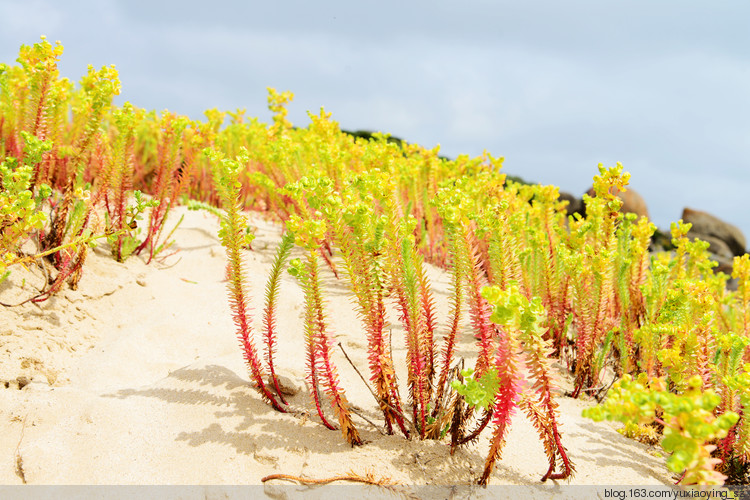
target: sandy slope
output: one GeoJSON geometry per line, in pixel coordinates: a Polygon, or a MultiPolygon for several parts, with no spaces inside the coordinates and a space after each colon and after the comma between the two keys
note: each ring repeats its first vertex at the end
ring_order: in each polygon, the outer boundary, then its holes
{"type": "MultiPolygon", "coordinates": [[[[0,387],[0,484],[63,484],[258,484],[264,475],[279,473],[321,478],[354,471],[408,484],[464,484],[477,481],[489,446],[486,437],[451,456],[446,442],[408,441],[399,436],[386,436],[359,417],[354,418],[367,445],[350,448],[338,432],[326,430],[313,414],[305,387],[302,328],[302,291],[286,272],[281,286],[278,370],[302,391],[290,400],[302,412],[281,415],[264,404],[249,383],[227,304],[224,278],[224,253],[216,236],[217,222],[212,216],[177,208],[186,218],[175,234],[177,255],[147,266],[139,257],[118,265],[102,246],[91,253],[78,291],[66,290],[43,304],[0,309],[0,379],[7,388],[0,387]],[[30,379],[31,383],[18,390],[18,377],[30,379]]],[[[608,424],[597,424],[579,416],[586,403],[560,397],[563,440],[578,471],[569,484],[669,484],[670,476],[655,451],[618,435],[608,424]]],[[[520,414],[515,418],[507,445],[491,480],[492,484],[537,484],[547,467],[541,443],[529,422],[520,414]]],[[[327,297],[332,327],[356,364],[365,370],[365,339],[343,283],[328,277],[327,297]]],[[[279,228],[254,217],[258,235],[247,261],[255,312],[262,308],[262,292],[279,235],[279,228]]],[[[335,358],[349,400],[374,421],[379,422],[374,400],[338,350],[335,358]]],[[[0,288],[0,302],[15,303],[30,295],[41,278],[19,269],[0,288]]],[[[447,320],[449,275],[431,267],[430,272],[441,322],[447,320]]],[[[471,335],[464,335],[458,354],[468,356],[471,350],[471,335]]],[[[404,359],[403,344],[394,341],[394,357],[404,359]]],[[[394,338],[400,339],[394,316],[394,338]]]]}

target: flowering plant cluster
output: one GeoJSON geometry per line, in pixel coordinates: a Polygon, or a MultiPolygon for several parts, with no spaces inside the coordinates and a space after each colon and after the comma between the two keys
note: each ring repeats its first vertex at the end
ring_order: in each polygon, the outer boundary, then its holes
{"type": "Polygon", "coordinates": [[[165,112],[147,112],[130,104],[112,105],[121,87],[115,67],[90,68],[77,87],[59,74],[56,66],[63,49],[44,40],[22,48],[17,66],[0,64],[0,281],[17,265],[48,262],[56,269],[47,288],[28,300],[40,301],[80,279],[88,247],[104,237],[116,261],[140,254],[150,262],[169,247],[172,233],[165,224],[170,211],[182,198],[221,216],[220,236],[227,251],[229,294],[237,332],[252,379],[263,399],[279,411],[287,411],[274,364],[277,349],[276,306],[281,273],[288,268],[304,291],[306,367],[312,400],[322,422],[353,445],[363,444],[339,376],[321,269],[326,267],[349,288],[368,350],[368,382],[380,409],[385,430],[412,439],[450,439],[452,451],[488,430],[491,443],[480,482],[486,484],[503,449],[511,416],[518,409],[534,423],[550,463],[542,479],[564,479],[575,472],[559,428],[552,360],[559,360],[574,376],[573,398],[602,392],[607,367],[621,377],[604,405],[586,412],[594,419],[637,419],[642,426],[656,422],[672,470],[684,472],[683,483],[721,483],[728,469],[750,463],[750,429],[746,408],[750,401],[750,262],[747,255],[734,259],[737,292],[726,290],[727,275],[715,272],[704,242],[687,238],[688,224],[672,224],[673,252],[649,253],[655,226],[645,219],[623,214],[617,193],[625,191],[630,177],[620,166],[600,167],[594,179],[595,196],[585,196],[586,216],[568,217],[556,187],[516,183],[500,171],[504,160],[488,154],[451,160],[439,156],[439,148],[428,149],[380,134],[364,137],[342,131],[329,113],[311,114],[307,128],[295,128],[286,117],[292,94],[269,89],[268,104],[274,115],[271,125],[244,116],[245,112],[206,111],[203,122],[165,112]],[[266,286],[262,331],[255,336],[247,308],[250,289],[243,270],[243,252],[253,243],[244,210],[260,211],[281,221],[285,231],[266,286]],[[449,311],[437,311],[426,265],[441,266],[451,274],[449,311]],[[399,380],[390,348],[394,342],[406,347],[406,380],[399,380]],[[477,339],[470,359],[457,360],[456,341],[466,332],[477,339]],[[393,323],[400,323],[402,335],[392,335],[393,323]],[[288,260],[294,247],[302,251],[301,257],[288,260]]]}

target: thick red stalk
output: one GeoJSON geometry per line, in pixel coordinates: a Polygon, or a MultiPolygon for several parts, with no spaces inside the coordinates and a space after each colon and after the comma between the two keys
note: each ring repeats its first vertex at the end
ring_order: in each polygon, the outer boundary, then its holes
{"type": "MultiPolygon", "coordinates": [[[[463,240],[463,236],[449,230],[449,247],[452,260],[452,269],[453,279],[452,283],[451,320],[450,328],[444,340],[438,385],[434,411],[438,412],[441,405],[445,387],[453,358],[456,340],[459,329],[464,298],[464,285],[466,269],[465,257],[462,252],[459,242],[463,240]]],[[[465,228],[461,226],[460,230],[465,232],[465,228]]]]}
{"type": "Polygon", "coordinates": [[[347,441],[353,445],[361,445],[362,441],[351,419],[346,398],[339,386],[337,371],[331,360],[332,341],[327,332],[327,326],[325,320],[323,301],[319,284],[317,253],[315,249],[309,252],[307,263],[307,292],[311,307],[308,328],[312,329],[311,336],[313,355],[313,362],[318,364],[323,377],[326,392],[332,401],[332,405],[338,417],[342,433],[347,441]]]}
{"type": "Polygon", "coordinates": [[[545,448],[549,461],[550,466],[542,481],[549,479],[564,479],[568,477],[574,472],[574,468],[561,442],[558,422],[558,406],[554,400],[550,375],[549,348],[537,343],[543,340],[532,338],[526,341],[528,351],[527,362],[531,378],[534,382],[533,387],[536,402],[527,400],[524,409],[539,433],[545,448]],[[564,469],[559,473],[555,473],[558,455],[564,469]]]}
{"type": "Polygon", "coordinates": [[[79,244],[71,249],[69,248],[64,249],[54,254],[59,260],[59,272],[55,279],[50,285],[48,289],[31,299],[31,303],[37,303],[45,301],[52,295],[58,292],[66,280],[72,277],[77,282],[76,278],[79,274],[87,253],[87,246],[84,244],[79,244]]]}
{"type": "Polygon", "coordinates": [[[337,430],[327,419],[321,408],[319,391],[318,378],[316,367],[316,351],[313,346],[312,342],[314,341],[310,338],[306,339],[307,351],[307,357],[306,355],[308,370],[307,379],[311,386],[311,390],[310,390],[316,410],[323,424],[331,430],[337,430]]]}
{"type": "Polygon", "coordinates": [[[425,273],[425,270],[421,258],[417,258],[417,269],[416,267],[423,316],[425,325],[422,340],[423,345],[421,351],[425,354],[428,386],[428,390],[431,388],[435,370],[434,337],[437,321],[435,315],[435,306],[429,281],[425,273]]]}
{"type": "Polygon", "coordinates": [[[357,303],[358,314],[364,323],[368,344],[368,364],[370,371],[370,380],[374,385],[380,408],[383,413],[388,435],[393,433],[394,420],[406,437],[410,435],[400,414],[402,410],[392,361],[389,348],[390,340],[385,330],[385,311],[381,256],[380,252],[367,247],[366,241],[370,242],[369,225],[372,221],[355,220],[351,225],[345,223],[342,215],[338,214],[330,218],[331,231],[342,255],[347,275],[357,303]]]}
{"type": "Polygon", "coordinates": [[[409,220],[404,218],[396,201],[391,198],[385,207],[387,212],[385,234],[391,240],[387,246],[388,265],[392,292],[396,299],[400,320],[404,326],[406,339],[409,395],[414,420],[421,437],[425,436],[427,421],[427,406],[430,398],[425,337],[426,326],[419,286],[420,261],[416,256],[413,239],[403,236],[410,233],[409,220]]]}
{"type": "MultiPolygon", "coordinates": [[[[251,331],[248,313],[248,303],[244,289],[245,278],[241,265],[241,257],[238,242],[227,249],[228,257],[227,272],[229,279],[229,288],[230,304],[232,308],[234,322],[237,328],[237,332],[245,359],[250,369],[250,374],[263,398],[277,410],[284,413],[285,410],[268,390],[263,379],[263,372],[254,343],[251,338],[251,331]]],[[[238,235],[234,234],[237,240],[238,235]]]]}
{"type": "Polygon", "coordinates": [[[395,421],[404,435],[408,437],[409,433],[401,416],[402,410],[392,359],[388,347],[390,343],[384,330],[385,316],[385,308],[382,295],[382,288],[379,288],[375,293],[374,301],[367,313],[368,351],[368,360],[371,372],[370,380],[375,385],[380,402],[380,406],[385,418],[388,434],[392,433],[392,422],[395,421]]]}
{"type": "Polygon", "coordinates": [[[221,155],[211,150],[206,151],[211,160],[216,189],[221,195],[223,205],[226,212],[222,219],[222,227],[219,233],[227,254],[227,274],[230,305],[245,359],[249,367],[251,376],[263,399],[279,411],[284,412],[284,409],[267,388],[263,379],[263,370],[252,338],[248,310],[248,302],[245,292],[245,278],[242,264],[241,247],[244,240],[245,220],[240,214],[240,203],[238,199],[237,178],[240,162],[227,160],[221,155]]]}
{"type": "Polygon", "coordinates": [[[559,273],[559,261],[556,248],[559,243],[559,239],[555,237],[555,229],[551,220],[555,210],[551,207],[546,207],[543,213],[545,232],[547,236],[547,252],[548,258],[544,260],[545,288],[544,305],[550,319],[550,337],[558,353],[562,352],[564,339],[566,318],[568,313],[567,296],[567,276],[560,278],[559,273]]]}
{"type": "Polygon", "coordinates": [[[403,411],[392,358],[389,350],[390,340],[389,334],[384,331],[385,307],[380,296],[371,325],[371,339],[369,353],[369,357],[372,373],[371,379],[376,385],[381,402],[380,406],[384,414],[389,432],[392,427],[391,421],[395,421],[402,433],[408,438],[409,434],[402,416],[403,411]]]}
{"type": "Polygon", "coordinates": [[[39,97],[36,106],[36,110],[33,117],[34,122],[31,128],[30,132],[38,138],[43,140],[46,136],[46,102],[52,76],[48,72],[43,76],[39,91],[39,97]]]}
{"type": "Polygon", "coordinates": [[[467,239],[465,242],[469,257],[468,268],[468,301],[471,319],[475,334],[478,338],[479,353],[476,366],[477,377],[481,377],[491,364],[491,354],[493,350],[493,339],[496,329],[490,320],[491,312],[491,307],[485,298],[481,296],[481,290],[484,285],[481,276],[481,270],[476,251],[467,239]]]}
{"type": "Polygon", "coordinates": [[[266,346],[266,359],[275,389],[278,396],[282,403],[287,404],[287,403],[281,391],[274,365],[274,356],[276,349],[276,303],[279,291],[280,277],[282,269],[290,252],[294,242],[294,236],[287,232],[283,237],[273,265],[271,274],[266,287],[266,298],[263,316],[264,335],[266,346]]]}
{"type": "Polygon", "coordinates": [[[493,367],[497,372],[500,383],[500,387],[496,393],[493,408],[493,433],[490,444],[490,450],[485,462],[483,474],[479,481],[479,485],[487,485],[496,460],[500,458],[505,442],[507,432],[519,398],[521,378],[517,370],[513,352],[513,341],[507,332],[499,329],[496,355],[494,361],[493,367]]]}
{"type": "Polygon", "coordinates": [[[435,402],[435,411],[437,411],[441,405],[448,374],[449,374],[455,349],[456,339],[458,332],[460,323],[462,304],[463,301],[462,284],[458,283],[458,287],[454,288],[454,292],[451,316],[452,317],[450,329],[444,340],[444,344],[441,352],[442,358],[440,368],[440,374],[437,389],[437,394],[435,402]]]}
{"type": "Polygon", "coordinates": [[[421,338],[424,334],[424,324],[420,309],[415,309],[412,302],[407,295],[409,292],[404,282],[403,269],[399,267],[398,276],[394,276],[394,284],[401,320],[404,325],[406,335],[407,347],[408,381],[413,417],[420,433],[420,437],[424,437],[427,420],[426,408],[429,398],[427,387],[427,371],[421,338]]]}

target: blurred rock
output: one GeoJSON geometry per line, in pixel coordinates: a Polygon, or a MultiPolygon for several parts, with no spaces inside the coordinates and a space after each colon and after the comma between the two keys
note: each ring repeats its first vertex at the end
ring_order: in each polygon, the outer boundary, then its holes
{"type": "MultiPolygon", "coordinates": [[[[615,188],[613,194],[619,197],[624,202],[620,210],[624,213],[633,213],[641,217],[650,218],[647,206],[645,201],[639,193],[629,187],[626,191],[621,192],[615,188]]],[[[585,193],[592,197],[596,195],[593,186],[585,193]]]]}
{"type": "Polygon", "coordinates": [[[559,196],[560,201],[568,201],[568,205],[566,207],[567,215],[571,215],[575,213],[582,214],[584,209],[583,202],[581,198],[576,197],[570,193],[564,191],[560,191],[559,196]]]}
{"type": "MultiPolygon", "coordinates": [[[[706,212],[685,208],[682,214],[682,218],[683,222],[693,224],[688,236],[697,237],[711,243],[710,238],[724,242],[731,252],[731,256],[736,256],[745,254],[747,244],[745,236],[739,228],[716,217],[706,212]]],[[[712,253],[722,254],[715,249],[719,247],[717,243],[717,247],[711,249],[712,253]]]]}
{"type": "Polygon", "coordinates": [[[727,259],[732,260],[734,256],[734,254],[726,242],[713,236],[694,233],[690,231],[687,236],[692,240],[699,239],[709,243],[709,252],[714,255],[727,259]]]}
{"type": "Polygon", "coordinates": [[[714,272],[722,272],[730,276],[731,276],[733,269],[733,257],[728,258],[724,256],[718,255],[714,253],[710,253],[710,259],[717,262],[718,266],[713,268],[714,272]]]}
{"type": "Polygon", "coordinates": [[[661,229],[657,227],[651,239],[649,250],[652,252],[669,251],[674,249],[671,236],[670,231],[661,229]]]}

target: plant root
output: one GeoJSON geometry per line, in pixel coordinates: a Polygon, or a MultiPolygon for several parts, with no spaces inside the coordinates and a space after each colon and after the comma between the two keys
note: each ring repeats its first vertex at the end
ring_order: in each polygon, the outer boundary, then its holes
{"type": "Polygon", "coordinates": [[[285,474],[274,474],[266,476],[260,480],[264,483],[273,480],[284,480],[296,482],[305,485],[320,485],[327,484],[338,481],[346,481],[390,488],[391,487],[401,485],[401,483],[391,481],[389,478],[377,478],[369,472],[362,476],[351,471],[350,473],[322,479],[307,478],[285,474]]]}

